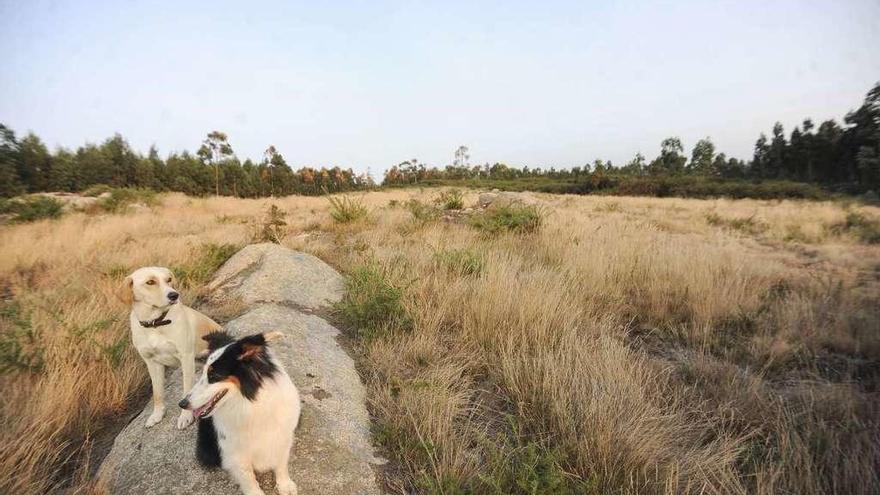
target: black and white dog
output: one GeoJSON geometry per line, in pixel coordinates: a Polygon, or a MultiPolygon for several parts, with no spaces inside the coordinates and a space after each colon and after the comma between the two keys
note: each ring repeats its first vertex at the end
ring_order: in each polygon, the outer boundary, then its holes
{"type": "Polygon", "coordinates": [[[300,401],[298,392],[288,375],[267,346],[268,342],[283,337],[280,332],[251,335],[237,340],[225,332],[220,331],[207,334],[203,338],[208,342],[209,352],[201,377],[179,405],[184,409],[191,410],[194,417],[199,419],[196,457],[201,464],[210,467],[222,466],[239,485],[245,495],[264,495],[255,478],[254,471],[274,471],[279,495],[295,495],[298,489],[288,474],[288,462],[300,413],[300,401]]]}

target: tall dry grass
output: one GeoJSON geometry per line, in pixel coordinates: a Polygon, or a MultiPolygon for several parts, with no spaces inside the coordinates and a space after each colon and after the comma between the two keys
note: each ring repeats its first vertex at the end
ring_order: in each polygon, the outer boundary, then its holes
{"type": "MultiPolygon", "coordinates": [[[[436,493],[874,493],[880,488],[877,390],[880,349],[880,249],[844,225],[851,210],[879,219],[878,209],[829,203],[541,196],[547,214],[538,233],[486,235],[455,216],[418,219],[400,205],[413,198],[429,204],[436,192],[400,191],[370,193],[360,199],[370,214],[348,223],[333,222],[325,199],[292,197],[271,201],[286,213],[282,244],[316,254],[349,274],[366,266],[402,295],[400,315],[360,337],[359,359],[376,424],[375,437],[399,466],[386,480],[392,490],[436,493]]],[[[40,366],[11,369],[0,377],[7,401],[0,407],[0,492],[41,493],[64,486],[88,488],[88,460],[101,453],[88,442],[131,405],[146,375],[127,341],[126,310],[113,296],[123,275],[139,265],[160,264],[194,272],[206,244],[245,244],[256,235],[270,200],[191,199],[168,194],[153,209],[124,215],[70,215],[54,221],[0,227],[0,269],[5,309],[3,331],[43,358],[40,366]]],[[[198,295],[198,276],[184,292],[189,303],[198,295]]]]}
{"type": "MultiPolygon", "coordinates": [[[[847,209],[832,203],[676,200],[545,196],[551,212],[539,234],[486,237],[462,223],[414,223],[403,210],[387,209],[376,222],[337,238],[333,247],[314,240],[300,243],[345,268],[377,263],[393,285],[407,288],[404,303],[413,320],[407,328],[396,328],[366,344],[367,377],[383,443],[407,466],[405,488],[434,493],[501,493],[487,477],[498,476],[485,438],[500,439],[511,432],[499,418],[510,416],[546,451],[555,451],[559,470],[576,482],[576,493],[873,493],[880,487],[876,467],[880,461],[876,399],[880,286],[876,277],[880,250],[834,227],[845,220],[847,209]],[[437,252],[472,251],[486,257],[479,277],[437,268],[437,252]],[[749,218],[767,228],[745,229],[709,222],[712,214],[729,219],[749,218]],[[796,227],[805,235],[795,238],[788,234],[796,227]]],[[[537,473],[515,492],[559,493],[545,473],[537,473]]],[[[877,218],[877,209],[861,208],[862,213],[877,218]]]]}
{"type": "MultiPolygon", "coordinates": [[[[122,215],[76,213],[57,220],[0,227],[0,362],[4,370],[0,378],[4,399],[0,406],[0,493],[45,493],[63,488],[87,486],[95,454],[94,441],[103,442],[103,427],[122,418],[138,394],[146,392],[146,375],[143,363],[130,346],[127,309],[116,297],[123,278],[138,266],[157,265],[173,267],[191,283],[183,285],[184,303],[193,304],[205,271],[202,265],[217,255],[205,246],[244,245],[256,234],[269,202],[187,198],[180,195],[163,196],[161,206],[122,215]]],[[[302,223],[313,217],[309,209],[324,207],[324,201],[304,199],[287,202],[302,223]]]]}

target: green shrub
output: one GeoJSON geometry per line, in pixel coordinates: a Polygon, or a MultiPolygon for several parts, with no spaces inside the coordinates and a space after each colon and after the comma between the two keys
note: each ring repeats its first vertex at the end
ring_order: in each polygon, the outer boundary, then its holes
{"type": "Polygon", "coordinates": [[[95,184],[82,191],[81,195],[91,197],[96,197],[104,193],[113,191],[113,187],[105,184],[95,184]]]}
{"type": "Polygon", "coordinates": [[[455,274],[462,276],[468,276],[472,275],[477,276],[485,269],[485,258],[480,254],[467,249],[458,249],[456,250],[444,250],[436,252],[434,256],[434,260],[436,264],[455,274]]]}
{"type": "Polygon", "coordinates": [[[727,180],[707,177],[689,176],[614,176],[605,187],[597,188],[596,192],[621,195],[640,196],[673,197],[700,198],[727,197],[738,199],[743,198],[770,199],[822,199],[828,195],[820,188],[812,184],[776,180],[757,182],[741,180],[727,180]]]}
{"type": "Polygon", "coordinates": [[[399,328],[408,326],[409,318],[403,305],[402,299],[404,291],[390,282],[381,268],[375,264],[368,264],[355,268],[349,275],[345,283],[346,293],[342,300],[335,305],[335,309],[345,322],[361,337],[370,337],[392,328],[399,328]]]}
{"type": "Polygon", "coordinates": [[[343,195],[338,197],[328,196],[328,200],[331,206],[330,214],[332,219],[338,223],[349,223],[361,220],[366,218],[368,214],[368,210],[364,203],[362,198],[358,198],[351,196],[347,196],[343,195]]]}
{"type": "Polygon", "coordinates": [[[880,243],[880,220],[870,218],[862,213],[854,211],[850,211],[843,222],[836,224],[831,227],[831,231],[836,234],[851,233],[862,242],[870,244],[875,244],[880,243]]]}
{"type": "Polygon", "coordinates": [[[0,303],[0,326],[3,330],[0,334],[0,375],[8,373],[21,372],[35,373],[42,370],[44,364],[43,353],[32,327],[30,317],[16,300],[0,303]]]}
{"type": "Polygon", "coordinates": [[[411,199],[406,204],[406,208],[411,214],[415,222],[422,224],[427,224],[436,221],[440,216],[440,211],[435,207],[415,199],[411,199]]]}
{"type": "Polygon", "coordinates": [[[207,243],[194,248],[190,262],[184,265],[171,267],[181,285],[192,287],[205,283],[232,255],[239,251],[240,246],[235,244],[221,244],[207,243]]]}
{"type": "Polygon", "coordinates": [[[62,216],[64,203],[52,197],[44,196],[31,196],[27,197],[17,198],[0,202],[0,213],[12,215],[11,221],[17,223],[22,223],[31,222],[39,220],[57,218],[62,216]]]}
{"type": "Polygon", "coordinates": [[[543,224],[544,212],[537,206],[514,202],[497,207],[493,207],[480,214],[473,216],[470,223],[476,229],[488,235],[493,235],[508,232],[524,234],[538,232],[543,224]]]}
{"type": "Polygon", "coordinates": [[[103,210],[113,213],[119,213],[123,212],[131,206],[135,204],[142,204],[146,206],[153,206],[157,203],[156,192],[149,189],[125,188],[110,189],[110,196],[99,200],[99,205],[103,210]]]}
{"type": "Polygon", "coordinates": [[[516,419],[508,415],[510,430],[507,434],[485,440],[486,459],[483,472],[479,476],[481,488],[478,492],[496,495],[521,494],[538,495],[574,495],[588,492],[591,487],[589,483],[567,474],[562,465],[565,457],[560,450],[546,446],[523,435],[516,419]]]}
{"type": "Polygon", "coordinates": [[[534,191],[558,194],[592,194],[638,196],[706,198],[722,197],[768,199],[825,199],[830,195],[816,184],[778,180],[762,180],[728,179],[711,177],[666,175],[654,176],[642,176],[603,172],[575,178],[526,177],[510,179],[429,179],[419,183],[424,186],[495,188],[505,191],[534,191]]]}
{"type": "Polygon", "coordinates": [[[464,195],[462,191],[458,189],[448,189],[450,190],[441,191],[435,201],[435,203],[445,210],[459,210],[464,208],[464,195]]]}

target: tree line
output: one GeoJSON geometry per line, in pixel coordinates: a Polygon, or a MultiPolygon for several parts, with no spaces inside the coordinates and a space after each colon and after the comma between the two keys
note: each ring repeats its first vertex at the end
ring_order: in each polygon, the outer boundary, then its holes
{"type": "MultiPolygon", "coordinates": [[[[602,160],[570,169],[513,167],[500,163],[473,166],[469,164],[469,150],[463,146],[455,151],[453,163],[442,168],[428,166],[413,158],[387,169],[382,185],[418,184],[430,180],[495,180],[541,178],[596,182],[609,175],[633,177],[708,177],[718,179],[782,180],[804,182],[852,193],[880,190],[880,82],[869,92],[860,108],[846,114],[842,125],[831,119],[817,126],[808,118],[787,135],[781,123],[775,123],[770,136],[761,134],[756,143],[752,159],[745,161],[718,153],[709,137],[697,141],[688,157],[679,138],[671,137],[662,141],[659,155],[649,162],[641,153],[621,167],[602,160]]],[[[360,190],[375,186],[368,174],[356,174],[350,169],[304,167],[294,171],[274,146],[269,146],[260,161],[240,160],[235,154],[227,135],[217,130],[209,133],[196,152],[172,153],[163,159],[154,145],[145,156],[134,151],[123,137],[117,134],[100,144],[86,144],[74,150],[59,148],[51,153],[37,135],[29,133],[19,140],[10,128],[0,123],[0,197],[44,191],[79,191],[96,184],[181,192],[196,196],[212,194],[245,197],[258,197],[360,190]]]]}
{"type": "Polygon", "coordinates": [[[38,136],[30,132],[19,140],[10,128],[0,123],[0,197],[9,197],[21,194],[48,191],[78,192],[99,183],[114,187],[148,188],[158,191],[177,191],[196,196],[214,194],[249,198],[298,194],[311,195],[364,189],[374,185],[369,176],[338,167],[303,167],[294,172],[274,145],[268,148],[259,162],[247,159],[242,162],[235,154],[226,134],[216,131],[209,133],[195,154],[188,152],[172,153],[163,159],[154,145],[145,156],[136,152],[122,136],[117,134],[100,144],[86,144],[74,150],[59,148],[51,153],[38,136]]]}
{"type": "Polygon", "coordinates": [[[596,160],[591,164],[569,169],[514,167],[501,163],[470,166],[468,149],[462,146],[455,153],[453,163],[442,168],[428,166],[415,159],[407,160],[385,171],[383,185],[416,184],[431,180],[504,180],[539,177],[553,179],[596,179],[595,175],[656,176],[693,176],[723,179],[765,179],[804,182],[822,185],[848,192],[878,191],[880,187],[880,82],[869,91],[860,108],[846,114],[843,126],[831,118],[816,127],[811,119],[806,119],[787,136],[781,123],[775,123],[770,138],[762,133],[756,142],[753,157],[748,162],[719,153],[709,137],[697,141],[688,157],[679,138],[671,137],[662,141],[659,155],[649,162],[640,152],[627,164],[617,168],[610,161],[596,160]]]}

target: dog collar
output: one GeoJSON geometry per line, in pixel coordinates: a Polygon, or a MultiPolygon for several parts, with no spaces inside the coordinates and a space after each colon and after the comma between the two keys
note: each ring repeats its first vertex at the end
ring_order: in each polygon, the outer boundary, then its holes
{"type": "Polygon", "coordinates": [[[171,324],[173,322],[169,319],[165,319],[168,312],[167,310],[160,315],[156,318],[152,320],[148,321],[139,321],[140,325],[145,328],[154,328],[163,326],[171,324]]]}

